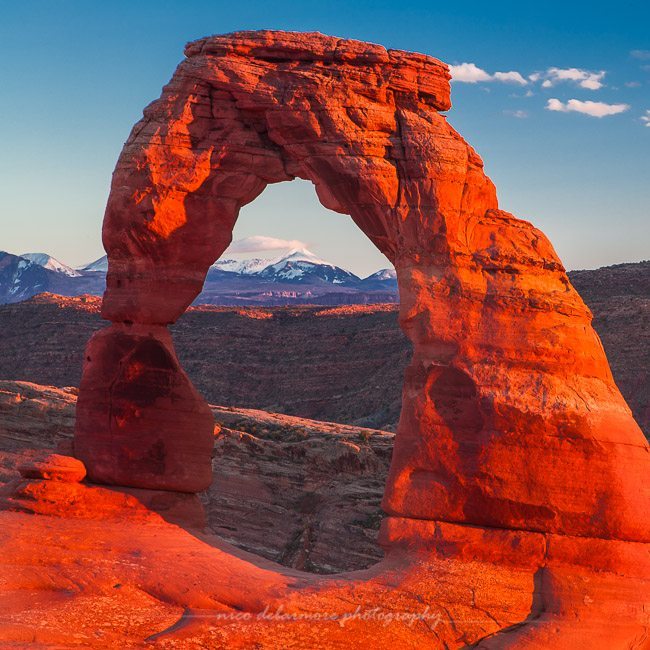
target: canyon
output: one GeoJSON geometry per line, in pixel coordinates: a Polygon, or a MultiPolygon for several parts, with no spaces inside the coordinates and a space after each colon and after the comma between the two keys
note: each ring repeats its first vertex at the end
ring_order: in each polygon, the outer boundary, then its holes
{"type": "MultiPolygon", "coordinates": [[[[351,307],[225,308],[198,305],[190,308],[171,328],[178,355],[191,380],[210,403],[263,410],[302,417],[394,431],[399,417],[403,376],[411,355],[411,346],[399,329],[397,305],[372,305],[351,307]]],[[[25,302],[0,307],[0,328],[4,344],[0,364],[0,377],[60,387],[79,386],[85,341],[102,326],[99,297],[86,296],[72,298],[43,294],[25,302]]],[[[650,263],[645,262],[570,273],[569,277],[594,314],[594,326],[603,343],[617,384],[646,435],[650,437],[650,263]]]]}

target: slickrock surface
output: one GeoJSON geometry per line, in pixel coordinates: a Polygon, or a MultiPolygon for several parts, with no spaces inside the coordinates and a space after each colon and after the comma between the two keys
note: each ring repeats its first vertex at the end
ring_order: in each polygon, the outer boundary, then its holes
{"type": "Polygon", "coordinates": [[[74,427],[76,396],[76,389],[70,388],[61,389],[24,382],[4,381],[0,382],[0,484],[18,476],[18,466],[28,460],[37,458],[45,450],[50,451],[70,440],[74,427]]]}
{"type": "MultiPolygon", "coordinates": [[[[40,454],[56,440],[62,447],[72,434],[73,393],[20,382],[1,381],[2,402],[0,440],[3,468],[0,495],[9,511],[0,512],[0,582],[0,640],[7,647],[133,648],[144,646],[165,648],[216,647],[248,648],[257,643],[266,648],[357,647],[361,643],[379,648],[509,648],[508,639],[528,616],[545,633],[544,648],[643,648],[645,630],[629,623],[630,607],[642,611],[648,571],[646,545],[621,544],[456,526],[430,521],[417,532],[427,540],[428,553],[412,555],[403,549],[372,569],[330,582],[306,574],[290,573],[262,561],[259,555],[319,572],[367,567],[383,555],[374,542],[391,435],[249,410],[213,407],[217,421],[214,462],[216,484],[203,497],[211,530],[258,554],[251,557],[173,518],[164,510],[164,519],[150,509],[151,497],[143,492],[43,481],[20,481],[15,465],[27,455],[40,454]],[[561,565],[567,543],[584,549],[581,570],[561,565]],[[284,546],[296,521],[311,532],[292,544],[293,555],[284,546]],[[344,516],[361,517],[374,504],[368,528],[344,516]],[[536,570],[546,554],[559,566],[536,570]],[[595,556],[603,566],[596,576],[588,568],[595,556]],[[303,594],[282,592],[287,583],[294,585],[303,594]],[[325,491],[318,483],[319,474],[327,475],[325,491]],[[301,477],[310,474],[312,485],[301,485],[301,477]],[[333,512],[339,517],[334,527],[327,516],[333,512]],[[374,469],[372,478],[364,474],[363,467],[374,469]],[[358,446],[362,453],[351,453],[350,445],[358,446]],[[304,512],[305,504],[318,510],[304,512]],[[223,579],[230,572],[235,582],[223,579]]],[[[413,526],[407,520],[388,520],[392,548],[413,543],[413,526]]]]}
{"type": "Polygon", "coordinates": [[[47,481],[15,484],[3,490],[6,510],[0,512],[0,640],[4,647],[97,648],[317,648],[453,648],[610,650],[645,648],[648,634],[646,545],[427,522],[431,528],[418,531],[427,539],[426,551],[408,548],[414,532],[396,521],[384,534],[391,539],[385,560],[371,569],[330,577],[292,571],[233,548],[213,536],[168,523],[134,497],[107,487],[47,481]],[[596,557],[601,570],[592,571],[596,557]]]}
{"type": "MultiPolygon", "coordinates": [[[[381,515],[380,504],[393,445],[394,434],[375,430],[292,417],[260,411],[212,406],[215,423],[213,460],[214,482],[202,495],[208,529],[228,542],[286,566],[318,573],[328,573],[367,568],[383,557],[377,539],[381,515]]],[[[67,391],[29,383],[0,380],[0,484],[19,478],[21,464],[31,465],[46,452],[65,445],[73,436],[75,395],[67,391]]]]}

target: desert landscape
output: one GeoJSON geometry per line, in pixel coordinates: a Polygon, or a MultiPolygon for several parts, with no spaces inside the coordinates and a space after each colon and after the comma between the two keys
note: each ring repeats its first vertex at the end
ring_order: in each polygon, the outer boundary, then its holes
{"type": "MultiPolygon", "coordinates": [[[[367,306],[232,309],[209,306],[191,307],[172,329],[178,355],[192,381],[211,404],[215,420],[214,482],[202,496],[206,528],[231,544],[293,568],[319,573],[332,573],[370,567],[384,555],[376,541],[382,514],[380,503],[389,466],[401,402],[401,386],[412,349],[397,324],[397,306],[379,304],[367,306]],[[336,541],[344,533],[347,543],[344,547],[336,541]]],[[[70,298],[43,293],[32,300],[0,307],[0,330],[6,333],[6,353],[0,364],[1,423],[4,483],[18,477],[17,467],[38,452],[52,452],[74,437],[74,411],[80,378],[84,343],[101,325],[99,298],[89,296],[70,298]]],[[[647,350],[650,276],[650,264],[644,263],[569,274],[588,298],[616,380],[647,437],[650,433],[648,360],[638,353],[647,350]]]]}
{"type": "MultiPolygon", "coordinates": [[[[238,406],[395,432],[399,417],[403,376],[412,348],[398,326],[398,305],[387,304],[339,306],[232,308],[207,305],[192,306],[171,329],[177,353],[192,382],[211,404],[238,406]]],[[[45,293],[26,301],[0,307],[0,326],[5,344],[0,364],[0,377],[62,388],[79,386],[85,341],[103,325],[100,314],[101,300],[93,296],[64,297],[45,293]]],[[[617,384],[646,436],[650,436],[650,263],[644,262],[569,273],[569,278],[592,311],[595,328],[602,341],[617,384]]]]}
{"type": "Polygon", "coordinates": [[[567,272],[549,240],[537,227],[503,210],[479,155],[447,121],[454,68],[431,56],[323,34],[263,29],[210,36],[187,43],[182,62],[126,140],[112,178],[101,235],[107,256],[74,268],[47,254],[0,253],[0,480],[0,645],[9,648],[323,648],[640,649],[649,647],[650,546],[648,470],[650,425],[650,261],[632,262],[567,272]],[[268,186],[296,179],[312,182],[322,206],[350,217],[390,264],[372,273],[355,273],[300,246],[273,258],[228,258],[238,213],[268,186]]]}

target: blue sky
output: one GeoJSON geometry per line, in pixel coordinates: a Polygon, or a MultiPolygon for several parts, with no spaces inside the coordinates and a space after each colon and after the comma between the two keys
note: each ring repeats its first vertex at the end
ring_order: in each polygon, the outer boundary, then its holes
{"type": "MultiPolygon", "coordinates": [[[[0,248],[11,252],[46,251],[73,265],[101,256],[100,229],[111,173],[122,145],[143,107],[158,95],[182,57],[184,42],[209,34],[260,28],[319,31],[433,55],[457,67],[449,120],[484,158],[487,172],[498,186],[501,207],[533,222],[548,234],[568,268],[585,268],[650,258],[650,121],[650,59],[650,2],[544,2],[534,3],[337,1],[318,2],[122,1],[0,1],[0,248]]],[[[321,208],[309,183],[293,182],[270,187],[252,204],[242,210],[235,237],[258,235],[304,241],[318,254],[364,275],[384,265],[384,261],[347,218],[321,208]]]]}

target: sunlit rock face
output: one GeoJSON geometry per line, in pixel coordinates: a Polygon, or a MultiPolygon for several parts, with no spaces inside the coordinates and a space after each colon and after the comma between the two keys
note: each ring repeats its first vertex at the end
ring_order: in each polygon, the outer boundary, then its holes
{"type": "Polygon", "coordinates": [[[260,194],[267,184],[298,178],[311,180],[324,206],[350,215],[372,242],[395,264],[400,288],[402,328],[415,346],[404,384],[403,409],[383,505],[390,516],[641,542],[649,539],[647,469],[648,446],[613,381],[600,341],[591,326],[591,314],[572,287],[552,246],[539,230],[499,209],[494,186],[484,174],[482,160],[439,113],[450,108],[447,66],[433,58],[320,35],[264,31],[211,37],[188,44],[185,57],[159,99],[149,105],[128,139],[115,170],[102,233],[110,262],[102,315],[115,324],[95,336],[89,346],[79,399],[75,449],[94,481],[193,492],[210,483],[211,426],[207,410],[177,362],[166,331],[199,293],[207,270],[229,245],[239,209],[260,194]]]}
{"type": "Polygon", "coordinates": [[[499,210],[494,187],[483,172],[481,160],[439,113],[450,108],[448,68],[433,58],[315,34],[244,32],[192,42],[171,81],[134,128],[117,164],[102,233],[110,262],[102,315],[113,323],[93,336],[88,346],[78,400],[74,453],[87,472],[86,483],[54,479],[82,477],[80,464],[61,455],[25,467],[24,476],[1,489],[0,639],[69,646],[71,641],[109,647],[249,647],[506,648],[641,648],[648,644],[648,598],[648,446],[615,385],[588,310],[574,290],[548,240],[533,226],[499,210]],[[310,575],[244,554],[201,532],[200,507],[190,512],[191,523],[176,525],[151,510],[162,499],[165,511],[191,510],[195,492],[209,486],[213,427],[210,412],[179,364],[167,329],[198,295],[207,270],[228,246],[239,210],[271,183],[299,177],[312,181],[324,206],[348,214],[396,267],[401,297],[400,323],[413,345],[413,358],[405,376],[402,413],[382,506],[387,513],[379,534],[386,558],[369,570],[328,577],[310,575]],[[389,613],[436,613],[435,622],[399,620],[392,626],[353,615],[376,608],[389,613]],[[268,607],[296,613],[299,621],[257,619],[268,607]],[[299,615],[329,612],[350,617],[312,621],[299,615]],[[128,619],[135,610],[137,626],[114,624],[128,619]],[[224,612],[250,616],[222,621],[224,612]]]}

